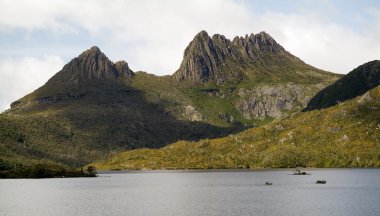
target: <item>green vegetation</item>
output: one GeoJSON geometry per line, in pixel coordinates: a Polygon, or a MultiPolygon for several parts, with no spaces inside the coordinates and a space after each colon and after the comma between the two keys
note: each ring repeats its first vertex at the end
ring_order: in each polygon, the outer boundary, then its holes
{"type": "MultiPolygon", "coordinates": [[[[274,119],[269,117],[264,119],[246,119],[236,110],[235,103],[239,99],[238,92],[240,88],[248,89],[255,88],[258,84],[244,81],[237,83],[228,83],[217,85],[211,83],[196,85],[186,82],[178,82],[170,76],[159,77],[142,72],[137,72],[133,79],[127,80],[123,83],[91,83],[81,87],[73,86],[69,89],[56,83],[48,83],[34,92],[19,100],[18,104],[14,104],[12,109],[0,115],[0,125],[3,129],[0,133],[2,138],[0,158],[11,158],[18,161],[43,159],[75,167],[79,167],[96,160],[105,158],[110,154],[138,148],[158,148],[180,140],[196,141],[206,138],[222,137],[251,127],[266,124],[274,119]],[[196,121],[192,121],[192,115],[185,112],[187,106],[193,107],[200,116],[196,121]],[[232,115],[234,121],[229,121],[232,115]],[[67,93],[58,93],[65,90],[67,93]]],[[[309,94],[316,92],[319,88],[313,88],[309,94]]]]}
{"type": "MultiPolygon", "coordinates": [[[[4,114],[0,114],[0,126],[3,130],[0,133],[2,139],[0,157],[5,158],[25,158],[39,159],[44,158],[48,160],[76,167],[82,166],[96,159],[103,157],[112,152],[145,147],[153,148],[165,146],[180,139],[193,140],[198,140],[202,138],[222,136],[244,129],[244,126],[228,127],[215,126],[211,124],[198,121],[194,122],[174,117],[170,108],[176,108],[176,104],[172,105],[163,102],[167,96],[162,89],[162,97],[149,96],[157,92],[144,94],[144,91],[126,86],[115,86],[93,89],[89,89],[78,99],[63,99],[56,102],[38,102],[33,100],[28,104],[23,106],[19,105],[4,114]],[[162,103],[149,101],[154,98],[158,98],[162,103]]],[[[175,98],[166,100],[175,103],[175,98]]],[[[178,104],[177,109],[182,109],[178,104]]],[[[29,95],[30,99],[35,96],[29,95]]]]}
{"type": "MultiPolygon", "coordinates": [[[[196,38],[203,40],[191,42],[185,53],[181,67],[171,76],[157,76],[143,72],[132,73],[125,61],[113,63],[95,46],[72,60],[43,86],[13,103],[10,110],[0,114],[0,177],[12,178],[21,177],[28,178],[95,175],[94,167],[101,169],[199,169],[222,168],[289,167],[305,166],[310,167],[380,167],[380,86],[360,97],[320,111],[301,112],[309,99],[325,86],[339,79],[341,75],[323,71],[306,64],[288,52],[265,33],[243,38],[236,38],[233,43],[216,34],[211,41],[206,32],[201,32],[196,38]],[[77,169],[91,163],[88,169],[77,169]]],[[[346,100],[359,95],[379,84],[379,61],[373,61],[360,67],[320,93],[311,102],[326,103],[346,100]]]]}
{"type": "Polygon", "coordinates": [[[325,108],[338,104],[339,102],[354,98],[357,96],[361,95],[380,84],[380,60],[376,60],[364,64],[355,69],[349,73],[345,76],[323,89],[311,99],[308,105],[304,110],[311,110],[325,108]]]}
{"type": "MultiPolygon", "coordinates": [[[[312,95],[325,85],[336,79],[340,76],[316,69],[298,60],[286,62],[288,58],[275,59],[275,54],[259,58],[265,63],[256,66],[243,62],[237,66],[234,62],[227,61],[222,72],[231,73],[238,67],[246,79],[238,80],[228,80],[222,83],[210,82],[197,84],[184,80],[179,82],[172,76],[156,76],[142,72],[132,73],[125,62],[114,64],[96,47],[81,54],[66,65],[44,85],[28,95],[12,103],[11,109],[0,115],[0,159],[25,166],[32,164],[43,163],[62,165],[77,168],[94,161],[103,159],[123,151],[144,148],[161,148],[180,139],[190,142],[225,136],[242,131],[248,128],[269,123],[275,118],[268,116],[258,119],[245,117],[236,107],[238,100],[242,100],[239,91],[249,91],[261,85],[272,85],[294,83],[305,86],[305,96],[312,95]]],[[[284,110],[288,114],[298,110],[303,106],[298,105],[292,110],[284,110]]],[[[295,103],[300,103],[297,98],[295,103]]]]}
{"type": "Polygon", "coordinates": [[[180,141],[160,149],[140,149],[118,153],[107,159],[91,164],[101,170],[114,169],[198,169],[221,168],[245,168],[268,167],[296,167],[300,166],[309,167],[380,167],[380,86],[362,96],[323,110],[297,113],[285,119],[274,121],[266,125],[223,138],[211,139],[204,139],[198,142],[180,141]]]}
{"type": "Polygon", "coordinates": [[[97,175],[96,170],[93,166],[89,166],[85,169],[75,169],[49,163],[40,163],[29,165],[18,163],[16,164],[6,161],[0,159],[0,178],[46,178],[69,177],[96,177],[97,175]]]}

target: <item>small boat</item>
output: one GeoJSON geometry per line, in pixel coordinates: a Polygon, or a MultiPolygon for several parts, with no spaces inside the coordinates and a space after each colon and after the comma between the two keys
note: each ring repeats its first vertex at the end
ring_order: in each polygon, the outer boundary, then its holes
{"type": "Polygon", "coordinates": [[[318,180],[317,179],[316,184],[326,184],[327,181],[325,180],[318,180]]]}
{"type": "Polygon", "coordinates": [[[272,185],[274,183],[266,181],[265,184],[268,185],[272,185]]]}
{"type": "Polygon", "coordinates": [[[297,170],[293,171],[293,175],[310,175],[310,174],[304,171],[299,170],[301,169],[295,169],[297,170]]]}

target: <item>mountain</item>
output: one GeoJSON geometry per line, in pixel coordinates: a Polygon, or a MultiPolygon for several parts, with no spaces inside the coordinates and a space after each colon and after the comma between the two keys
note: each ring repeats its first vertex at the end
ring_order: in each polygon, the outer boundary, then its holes
{"type": "MultiPolygon", "coordinates": [[[[181,93],[171,88],[175,82],[169,81],[168,85],[157,80],[162,79],[168,81],[164,78],[152,77],[157,89],[140,89],[135,88],[135,83],[149,83],[149,76],[143,73],[135,73],[130,70],[126,62],[121,61],[114,64],[95,46],[75,58],[67,64],[44,85],[32,93],[12,103],[10,110],[3,114],[0,122],[5,130],[0,135],[5,141],[1,143],[1,149],[7,149],[2,152],[2,157],[13,158],[24,156],[32,160],[41,158],[71,165],[82,165],[114,151],[146,147],[153,148],[161,147],[178,139],[195,140],[202,138],[226,135],[245,127],[239,126],[226,128],[200,121],[192,121],[175,117],[170,109],[165,109],[181,99],[181,93]],[[153,92],[156,90],[164,96],[168,92],[173,93],[178,99],[151,101],[146,100],[146,91],[153,92]],[[19,136],[23,137],[21,142],[19,136]]],[[[195,110],[188,111],[197,114],[195,110]]],[[[182,103],[186,102],[185,98],[182,103]]]]}
{"type": "Polygon", "coordinates": [[[95,46],[85,51],[77,57],[73,59],[67,64],[57,73],[53,77],[49,79],[47,83],[32,93],[21,99],[11,104],[11,108],[14,109],[20,106],[20,104],[26,101],[30,102],[37,99],[41,102],[49,102],[67,99],[79,99],[86,90],[92,88],[98,88],[98,86],[113,86],[131,79],[135,75],[128,65],[126,61],[121,61],[114,63],[107,58],[104,53],[102,53],[98,47],[95,46]]]}
{"type": "Polygon", "coordinates": [[[128,65],[127,62],[123,61],[116,62],[115,64],[106,57],[104,53],[102,53],[98,47],[94,46],[69,62],[68,64],[64,66],[62,70],[50,79],[47,84],[53,83],[56,84],[61,81],[66,81],[65,85],[81,85],[85,84],[89,82],[101,82],[114,81],[125,78],[130,78],[135,75],[128,65]]]}
{"type": "Polygon", "coordinates": [[[322,88],[340,77],[339,75],[323,71],[306,64],[301,60],[287,51],[268,34],[264,32],[243,37],[236,37],[231,41],[222,35],[216,34],[210,37],[206,31],[200,31],[186,48],[181,66],[172,76],[184,86],[188,85],[192,89],[183,91],[192,99],[195,108],[206,118],[219,124],[228,125],[232,122],[240,122],[244,124],[249,124],[257,119],[263,120],[283,117],[293,112],[304,108],[311,97],[322,88]]]}
{"type": "Polygon", "coordinates": [[[332,78],[333,74],[325,72],[308,65],[287,51],[268,34],[264,32],[243,37],[236,37],[231,41],[222,35],[216,34],[210,37],[206,31],[202,31],[195,36],[185,50],[183,60],[179,69],[173,75],[177,80],[181,81],[185,80],[195,83],[215,82],[219,84],[221,83],[246,81],[253,82],[282,82],[307,83],[320,83],[332,78]]]}
{"type": "Polygon", "coordinates": [[[323,89],[314,96],[309,102],[305,110],[306,111],[310,110],[321,109],[333,106],[341,102],[354,98],[359,95],[361,95],[367,91],[380,85],[380,60],[376,60],[364,64],[356,68],[345,76],[341,78],[334,83],[330,85],[323,89]]]}
{"type": "Polygon", "coordinates": [[[233,168],[287,167],[380,167],[380,87],[376,87],[363,95],[345,102],[344,104],[334,106],[324,109],[298,113],[286,119],[274,121],[269,124],[226,137],[214,139],[204,139],[197,142],[179,141],[160,149],[141,149],[123,152],[115,155],[105,160],[91,164],[100,169],[190,169],[233,168]]]}
{"type": "Polygon", "coordinates": [[[232,42],[221,35],[214,35],[211,39],[206,32],[200,32],[186,49],[183,62],[194,62],[187,65],[182,63],[180,69],[171,76],[157,76],[140,71],[133,72],[125,61],[112,62],[98,47],[92,47],[73,59],[42,86],[33,92],[12,103],[11,109],[0,115],[0,125],[3,129],[0,133],[0,158],[8,161],[24,163],[33,163],[41,160],[73,166],[80,166],[90,162],[104,158],[121,151],[139,148],[159,148],[180,140],[197,141],[201,139],[221,137],[270,122],[276,119],[284,118],[304,108],[311,97],[322,88],[339,78],[339,75],[319,70],[306,64],[286,51],[268,35],[264,33],[243,38],[236,37],[232,42]],[[206,73],[198,68],[208,68],[206,73]]]}

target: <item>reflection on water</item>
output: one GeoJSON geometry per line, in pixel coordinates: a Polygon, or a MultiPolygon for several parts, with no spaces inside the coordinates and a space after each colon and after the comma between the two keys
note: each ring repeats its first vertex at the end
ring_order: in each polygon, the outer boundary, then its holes
{"type": "Polygon", "coordinates": [[[108,215],[150,215],[201,215],[301,215],[366,215],[371,216],[380,214],[380,169],[323,169],[309,171],[313,175],[299,176],[290,175],[292,171],[286,170],[238,171],[197,172],[189,171],[107,173],[102,174],[97,178],[48,179],[15,179],[0,180],[0,215],[5,216],[11,215],[18,216],[26,215],[30,216],[79,215],[83,216],[108,215]],[[315,184],[316,179],[327,179],[327,185],[315,184]],[[274,182],[272,186],[264,185],[266,181],[274,182]]]}

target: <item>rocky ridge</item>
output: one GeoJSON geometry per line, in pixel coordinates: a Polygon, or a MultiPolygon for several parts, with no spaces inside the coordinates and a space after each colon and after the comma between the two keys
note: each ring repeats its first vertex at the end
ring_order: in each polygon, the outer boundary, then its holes
{"type": "Polygon", "coordinates": [[[67,64],[63,68],[63,69],[54,76],[47,82],[53,82],[58,81],[60,82],[65,81],[67,85],[73,85],[82,84],[95,81],[99,82],[110,81],[114,81],[118,79],[125,78],[130,78],[134,76],[134,72],[128,66],[127,62],[123,61],[119,61],[115,63],[109,60],[107,56],[103,53],[102,53],[98,47],[95,46],[85,51],[77,57],[73,59],[67,64]]]}
{"type": "Polygon", "coordinates": [[[314,96],[307,105],[304,111],[326,108],[335,105],[339,103],[356,97],[363,94],[369,90],[376,87],[380,84],[380,60],[373,60],[375,61],[368,62],[356,68],[345,76],[341,78],[334,83],[330,85],[323,89],[314,96]]]}
{"type": "Polygon", "coordinates": [[[47,81],[47,83],[35,91],[34,94],[30,94],[12,103],[10,108],[17,108],[23,105],[29,105],[36,102],[43,103],[55,103],[60,101],[75,100],[79,99],[87,93],[89,88],[97,88],[106,85],[115,86],[114,84],[130,80],[136,75],[129,67],[127,61],[120,61],[113,63],[98,47],[94,46],[85,51],[65,65],[63,68],[47,81]]]}
{"type": "Polygon", "coordinates": [[[202,83],[210,81],[214,81],[218,83],[234,80],[240,80],[247,75],[245,70],[247,64],[256,65],[263,65],[268,64],[281,66],[282,62],[289,60],[304,64],[301,60],[288,52],[268,34],[264,32],[248,35],[244,37],[235,37],[232,42],[223,35],[215,34],[211,38],[205,30],[196,35],[185,50],[183,60],[179,69],[172,75],[178,80],[189,80],[198,83],[202,83]],[[270,55],[276,55],[275,59],[271,58],[267,58],[268,53],[270,55]]]}
{"type": "Polygon", "coordinates": [[[95,46],[87,50],[72,60],[66,65],[44,85],[30,94],[16,101],[4,116],[4,124],[8,124],[7,119],[15,123],[15,136],[10,137],[8,132],[2,135],[9,138],[7,143],[0,144],[0,149],[10,149],[5,156],[16,155],[20,151],[26,157],[41,157],[67,164],[82,164],[116,151],[139,148],[158,148],[179,140],[189,140],[194,141],[205,138],[219,137],[234,133],[250,127],[266,123],[274,118],[299,110],[309,97],[327,83],[338,78],[335,74],[324,72],[307,65],[286,51],[269,36],[265,33],[238,38],[231,41],[220,35],[209,37],[206,32],[200,32],[185,51],[185,57],[180,70],[172,76],[157,76],[142,72],[133,72],[125,61],[113,62],[95,46]],[[25,137],[25,146],[17,145],[19,133],[25,137]],[[24,146],[32,150],[24,152],[24,146]],[[195,82],[179,82],[183,80],[195,82]]]}
{"type": "Polygon", "coordinates": [[[221,82],[225,80],[229,76],[235,74],[228,74],[222,73],[221,68],[225,62],[227,58],[239,59],[239,54],[233,49],[231,49],[231,42],[223,36],[219,35],[215,35],[212,40],[212,38],[210,38],[206,31],[202,31],[195,36],[192,42],[191,41],[184,53],[184,58],[182,62],[179,70],[173,75],[177,80],[181,80],[188,79],[192,81],[206,82],[210,80],[221,82]]]}

